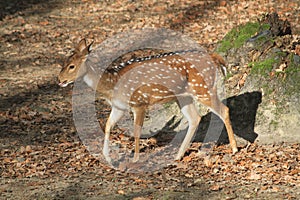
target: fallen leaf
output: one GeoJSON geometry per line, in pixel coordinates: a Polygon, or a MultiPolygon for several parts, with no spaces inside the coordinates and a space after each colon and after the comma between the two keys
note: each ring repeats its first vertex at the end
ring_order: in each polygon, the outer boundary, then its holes
{"type": "Polygon", "coordinates": [[[218,191],[222,188],[218,185],[216,184],[212,186],[211,185],[210,190],[214,191],[218,191]]]}

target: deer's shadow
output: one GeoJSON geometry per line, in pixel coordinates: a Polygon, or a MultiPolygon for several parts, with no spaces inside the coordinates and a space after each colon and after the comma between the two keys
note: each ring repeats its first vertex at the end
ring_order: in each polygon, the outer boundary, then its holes
{"type": "MultiPolygon", "coordinates": [[[[234,133],[234,134],[243,139],[252,143],[254,142],[258,135],[254,130],[255,120],[258,107],[261,102],[262,97],[261,92],[249,92],[236,96],[226,99],[222,102],[229,107],[230,111],[230,117],[234,133]]],[[[223,122],[218,116],[211,112],[202,117],[193,141],[196,142],[214,142],[218,144],[225,144],[229,143],[227,132],[223,122]]],[[[181,143],[187,131],[187,128],[178,132],[170,131],[176,129],[180,125],[180,121],[174,123],[174,118],[170,119],[162,129],[154,136],[157,140],[159,145],[164,145],[171,138],[177,142],[175,143],[181,143]]]]}

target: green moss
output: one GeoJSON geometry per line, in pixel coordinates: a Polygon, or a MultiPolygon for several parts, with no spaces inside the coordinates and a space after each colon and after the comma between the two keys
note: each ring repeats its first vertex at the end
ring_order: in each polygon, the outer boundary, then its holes
{"type": "MultiPolygon", "coordinates": [[[[276,127],[279,125],[279,122],[274,120],[271,120],[270,125],[276,127]]],[[[277,109],[275,112],[278,113],[277,109]]]]}
{"type": "Polygon", "coordinates": [[[253,74],[256,78],[258,74],[262,75],[257,82],[264,91],[265,95],[270,99],[275,99],[277,107],[277,112],[283,113],[285,108],[282,102],[286,101],[289,102],[291,97],[295,98],[295,96],[299,96],[300,86],[299,77],[300,79],[300,68],[299,64],[294,62],[294,55],[288,54],[290,55],[282,54],[280,51],[277,55],[277,51],[272,57],[263,61],[250,63],[251,69],[251,74],[253,74]],[[277,72],[278,76],[272,78],[268,78],[270,73],[275,66],[280,64],[282,59],[281,55],[286,55],[290,60],[290,62],[285,70],[281,72],[277,72]]]}
{"type": "Polygon", "coordinates": [[[289,62],[289,67],[287,68],[285,72],[288,74],[290,74],[300,72],[300,57],[297,55],[293,54],[289,54],[288,57],[288,59],[290,63],[289,62]]]}
{"type": "Polygon", "coordinates": [[[269,30],[270,28],[270,24],[260,24],[260,31],[269,30]]]}
{"type": "Polygon", "coordinates": [[[278,61],[274,58],[270,58],[259,62],[253,62],[249,63],[249,65],[251,68],[251,73],[259,74],[264,75],[266,75],[270,73],[275,63],[276,64],[278,61]]]}
{"type": "Polygon", "coordinates": [[[274,91],[274,90],[273,86],[271,86],[270,87],[269,82],[265,83],[264,83],[261,88],[263,88],[264,92],[267,96],[270,96],[274,91]]]}
{"type": "Polygon", "coordinates": [[[285,70],[285,73],[288,75],[299,75],[300,71],[300,67],[290,66],[285,70]]]}
{"type": "Polygon", "coordinates": [[[291,96],[291,95],[299,93],[300,89],[300,80],[299,82],[300,76],[300,67],[298,63],[296,62],[295,61],[295,56],[297,55],[291,54],[288,56],[290,57],[290,61],[289,66],[285,69],[284,74],[285,72],[286,77],[282,83],[286,89],[286,93],[291,96]]]}
{"type": "MultiPolygon", "coordinates": [[[[252,37],[257,33],[263,30],[268,30],[270,26],[267,24],[262,24],[262,25],[258,22],[249,22],[245,24],[231,30],[224,38],[220,43],[220,44],[216,51],[219,53],[226,52],[230,49],[233,48],[238,48],[242,46],[246,41],[252,37]]],[[[258,39],[260,40],[259,41],[268,39],[266,37],[262,37],[258,39]]]]}
{"type": "Polygon", "coordinates": [[[227,72],[225,79],[226,80],[230,79],[228,78],[234,77],[232,76],[234,75],[229,72],[227,72]]]}

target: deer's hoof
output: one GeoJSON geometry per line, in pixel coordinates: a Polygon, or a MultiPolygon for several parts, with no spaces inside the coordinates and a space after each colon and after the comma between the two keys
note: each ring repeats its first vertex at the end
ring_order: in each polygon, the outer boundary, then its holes
{"type": "Polygon", "coordinates": [[[238,152],[238,148],[237,147],[233,147],[235,148],[232,148],[232,153],[233,155],[237,153],[238,152]]]}

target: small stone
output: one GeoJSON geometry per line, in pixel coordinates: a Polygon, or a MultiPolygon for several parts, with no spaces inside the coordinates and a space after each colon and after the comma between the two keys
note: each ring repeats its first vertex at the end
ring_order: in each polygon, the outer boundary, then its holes
{"type": "Polygon", "coordinates": [[[118,194],[124,195],[125,193],[125,191],[123,190],[118,190],[118,194]]]}
{"type": "Polygon", "coordinates": [[[27,145],[25,148],[25,152],[28,153],[32,152],[32,149],[30,145],[27,145]]]}
{"type": "Polygon", "coordinates": [[[24,146],[21,146],[20,149],[20,153],[22,154],[26,151],[24,146]]]}

